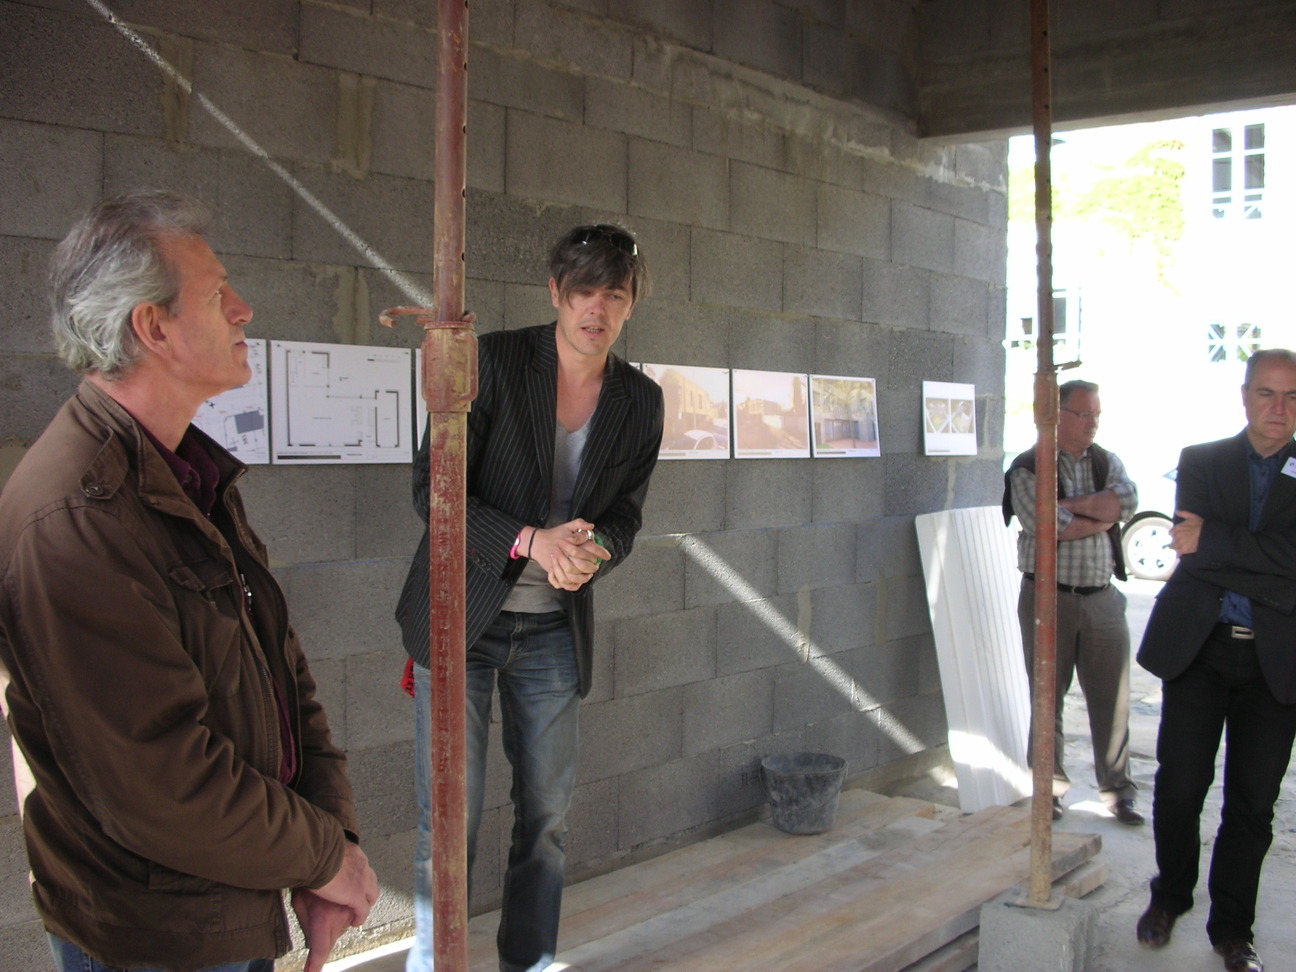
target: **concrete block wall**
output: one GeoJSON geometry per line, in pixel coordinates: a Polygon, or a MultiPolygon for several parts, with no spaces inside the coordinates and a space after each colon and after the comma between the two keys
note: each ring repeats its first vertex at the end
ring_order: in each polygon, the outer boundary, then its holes
{"type": "MultiPolygon", "coordinates": [[[[931,146],[912,137],[911,4],[905,0],[632,0],[479,0],[471,9],[467,297],[484,330],[550,321],[543,255],[556,235],[580,220],[618,220],[636,231],[653,273],[655,293],[635,311],[619,351],[630,360],[875,377],[883,456],[874,459],[666,462],[657,467],[635,556],[598,584],[596,684],[582,711],[582,763],[571,818],[570,873],[592,873],[756,817],[763,807],[759,757],[805,748],[842,754],[856,778],[943,745],[945,725],[912,522],[918,512],[998,502],[1001,462],[1006,146],[1002,143],[931,146]],[[955,460],[922,455],[919,390],[924,379],[976,383],[980,454],[955,460]]],[[[55,359],[45,323],[43,265],[74,217],[105,195],[140,184],[180,188],[210,201],[221,216],[212,241],[256,315],[249,333],[265,338],[414,346],[421,335],[377,327],[376,313],[430,287],[435,5],[428,0],[106,1],[125,24],[192,82],[193,91],[158,69],[90,1],[0,0],[0,275],[10,299],[0,323],[0,482],[76,383],[55,359]],[[359,253],[337,228],[343,225],[370,245],[359,253]]],[[[408,932],[413,810],[409,705],[396,684],[403,659],[391,611],[420,528],[408,501],[408,469],[395,466],[259,467],[244,482],[251,517],[269,546],[356,784],[366,846],[385,888],[370,929],[343,942],[347,948],[408,932]]],[[[40,956],[39,931],[21,875],[23,856],[8,761],[0,762],[0,956],[40,956]]],[[[495,740],[474,888],[475,909],[496,903],[510,826],[507,773],[495,740]]]]}

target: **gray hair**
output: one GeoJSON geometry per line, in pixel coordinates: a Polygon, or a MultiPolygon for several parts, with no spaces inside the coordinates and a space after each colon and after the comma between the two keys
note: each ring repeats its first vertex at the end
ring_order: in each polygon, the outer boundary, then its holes
{"type": "Polygon", "coordinates": [[[1062,384],[1059,388],[1059,404],[1064,406],[1075,392],[1093,394],[1099,393],[1099,384],[1079,379],[1073,379],[1062,384]]]}
{"type": "Polygon", "coordinates": [[[1272,361],[1283,362],[1292,366],[1296,366],[1296,354],[1286,349],[1266,349],[1253,352],[1248,358],[1246,362],[1245,374],[1243,387],[1247,388],[1251,385],[1256,371],[1261,364],[1272,361]]]}
{"type": "Polygon", "coordinates": [[[141,303],[155,303],[173,314],[181,283],[162,250],[164,239],[204,233],[212,217],[209,209],[199,201],[177,193],[160,190],[139,190],[106,199],[76,223],[56,249],[50,264],[51,322],[58,354],[77,374],[96,373],[109,380],[120,378],[143,357],[131,324],[132,310],[141,303]]]}

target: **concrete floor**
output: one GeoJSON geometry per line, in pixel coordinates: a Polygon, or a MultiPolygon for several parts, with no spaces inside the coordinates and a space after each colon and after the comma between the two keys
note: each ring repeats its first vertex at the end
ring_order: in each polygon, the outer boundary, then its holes
{"type": "MultiPolygon", "coordinates": [[[[1203,885],[1197,889],[1197,906],[1178,921],[1172,942],[1162,951],[1147,950],[1137,943],[1134,928],[1148,900],[1147,883],[1155,871],[1151,826],[1129,827],[1116,822],[1103,808],[1094,785],[1086,708],[1077,688],[1073,687],[1066,701],[1064,718],[1068,770],[1074,785],[1065,799],[1066,815],[1056,826],[1059,830],[1100,834],[1104,843],[1100,858],[1111,868],[1106,884],[1087,898],[1099,910],[1098,929],[1086,972],[1219,972],[1223,963],[1211,950],[1204,931],[1208,903],[1203,885]]],[[[1263,876],[1256,928],[1256,947],[1272,972],[1296,968],[1296,838],[1296,782],[1290,773],[1276,811],[1274,841],[1263,876]]],[[[1131,674],[1131,762],[1133,775],[1141,787],[1140,808],[1150,816],[1160,704],[1160,681],[1134,665],[1131,674]]],[[[1160,583],[1133,580],[1122,585],[1128,598],[1128,618],[1135,650],[1160,583]]],[[[404,948],[397,946],[366,958],[356,957],[325,967],[330,972],[352,969],[361,972],[398,972],[403,968],[404,948]]],[[[1203,875],[1206,868],[1218,818],[1219,792],[1218,783],[1209,797],[1203,819],[1203,875]]],[[[930,782],[906,789],[905,793],[953,806],[958,803],[955,792],[930,782]]]]}

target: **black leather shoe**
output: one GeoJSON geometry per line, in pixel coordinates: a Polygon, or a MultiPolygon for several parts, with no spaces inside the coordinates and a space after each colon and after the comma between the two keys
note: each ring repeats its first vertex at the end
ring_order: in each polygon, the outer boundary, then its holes
{"type": "Polygon", "coordinates": [[[1177,916],[1171,914],[1155,904],[1150,904],[1137,923],[1137,936],[1139,943],[1149,948],[1158,949],[1168,944],[1177,916]]]}
{"type": "Polygon", "coordinates": [[[1145,820],[1144,815],[1136,809],[1135,801],[1131,799],[1120,799],[1110,806],[1110,811],[1117,820],[1127,825],[1136,826],[1144,824],[1145,820]]]}
{"type": "Polygon", "coordinates": [[[1062,819],[1064,812],[1063,804],[1060,797],[1054,796],[1052,799],[1052,819],[1056,821],[1062,819]]]}
{"type": "Polygon", "coordinates": [[[1264,966],[1250,941],[1226,941],[1214,945],[1214,950],[1223,957],[1226,972],[1263,972],[1264,966]]]}

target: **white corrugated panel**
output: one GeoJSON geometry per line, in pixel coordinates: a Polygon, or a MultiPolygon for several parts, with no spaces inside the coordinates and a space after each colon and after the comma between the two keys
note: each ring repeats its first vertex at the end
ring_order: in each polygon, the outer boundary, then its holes
{"type": "Polygon", "coordinates": [[[1004,524],[999,506],[944,511],[915,517],[948,723],[950,753],[956,769],[961,811],[970,813],[992,805],[1007,805],[1032,792],[1031,778],[1027,763],[1030,700],[1016,611],[1020,583],[1013,534],[1004,524]]]}

